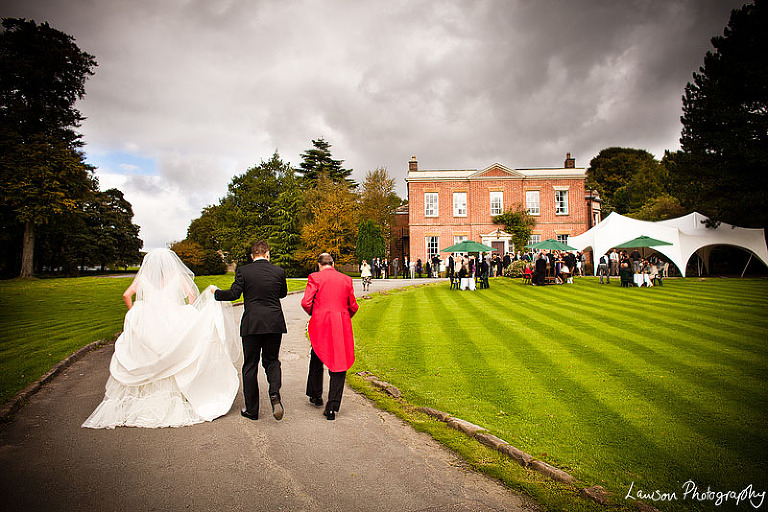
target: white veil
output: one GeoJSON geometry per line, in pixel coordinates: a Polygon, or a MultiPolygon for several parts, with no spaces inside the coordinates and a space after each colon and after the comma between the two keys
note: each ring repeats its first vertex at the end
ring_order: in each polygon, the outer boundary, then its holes
{"type": "Polygon", "coordinates": [[[193,303],[199,296],[199,291],[194,282],[194,274],[171,249],[155,249],[146,254],[134,281],[136,289],[136,300],[149,301],[155,299],[160,299],[182,305],[186,303],[185,299],[189,297],[189,304],[193,303]]]}

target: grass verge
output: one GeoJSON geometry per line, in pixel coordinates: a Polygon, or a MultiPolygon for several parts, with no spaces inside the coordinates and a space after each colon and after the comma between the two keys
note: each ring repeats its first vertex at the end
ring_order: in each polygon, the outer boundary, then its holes
{"type": "MultiPolygon", "coordinates": [[[[121,330],[125,313],[122,294],[134,278],[130,277],[94,277],[0,281],[0,403],[4,403],[25,387],[39,378],[55,364],[80,348],[96,340],[112,337],[121,330]]],[[[214,276],[201,276],[196,278],[196,283],[201,290],[212,284],[224,289],[231,285],[234,274],[214,276]]],[[[304,289],[307,280],[288,280],[289,291],[304,289]]]]}

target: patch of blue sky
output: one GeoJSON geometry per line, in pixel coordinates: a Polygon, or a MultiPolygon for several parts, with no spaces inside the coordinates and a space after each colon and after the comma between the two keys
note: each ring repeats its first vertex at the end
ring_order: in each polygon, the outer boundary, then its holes
{"type": "Polygon", "coordinates": [[[119,151],[111,152],[95,152],[92,154],[86,153],[86,161],[90,164],[98,168],[98,172],[114,174],[153,175],[157,174],[157,159],[119,151]]]}

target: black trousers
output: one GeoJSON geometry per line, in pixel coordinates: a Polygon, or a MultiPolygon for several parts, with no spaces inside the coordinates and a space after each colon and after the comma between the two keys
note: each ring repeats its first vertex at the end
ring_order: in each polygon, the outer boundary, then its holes
{"type": "MultiPolygon", "coordinates": [[[[311,350],[308,379],[307,382],[306,395],[310,397],[322,397],[323,389],[323,363],[313,350],[311,350]]],[[[340,406],[345,382],[346,371],[338,372],[332,372],[329,370],[330,379],[328,397],[325,409],[328,411],[338,411],[340,406]]]]}
{"type": "Polygon", "coordinates": [[[269,396],[279,395],[281,384],[281,365],[279,359],[279,352],[281,343],[282,333],[259,334],[247,335],[242,338],[244,358],[242,373],[243,379],[243,391],[247,413],[258,415],[259,405],[258,366],[260,358],[264,369],[269,387],[269,396]]]}

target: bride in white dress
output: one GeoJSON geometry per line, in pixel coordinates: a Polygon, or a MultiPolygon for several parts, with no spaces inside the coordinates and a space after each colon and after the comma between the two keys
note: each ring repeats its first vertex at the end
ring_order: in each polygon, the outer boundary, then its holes
{"type": "Polygon", "coordinates": [[[179,427],[212,420],[229,412],[239,387],[239,379],[235,364],[242,355],[231,303],[215,301],[210,286],[201,296],[194,282],[194,275],[173,252],[167,249],[158,249],[147,254],[134,280],[123,296],[128,310],[124,323],[124,330],[116,342],[104,399],[82,426],[89,428],[113,428],[117,426],[155,427],[179,427]],[[136,303],[131,302],[135,293],[136,303]]]}

